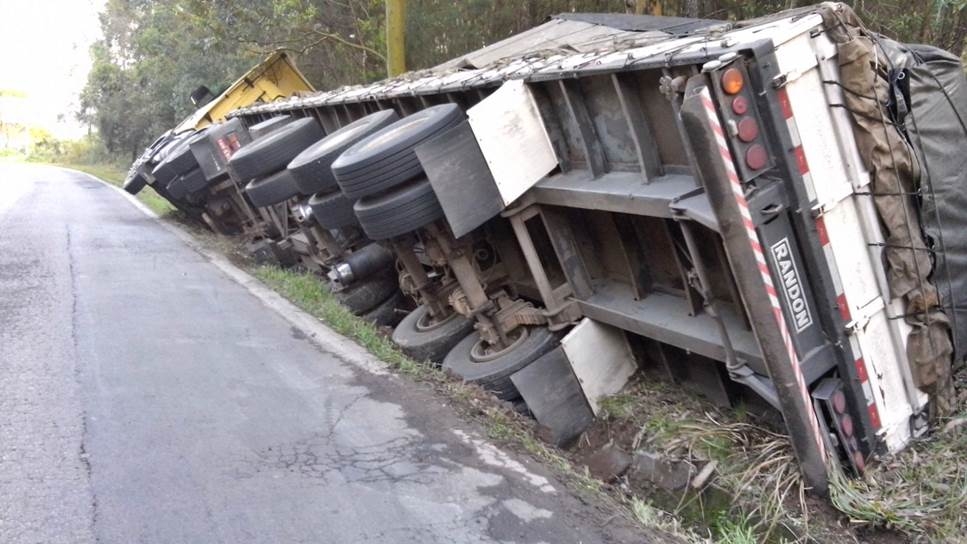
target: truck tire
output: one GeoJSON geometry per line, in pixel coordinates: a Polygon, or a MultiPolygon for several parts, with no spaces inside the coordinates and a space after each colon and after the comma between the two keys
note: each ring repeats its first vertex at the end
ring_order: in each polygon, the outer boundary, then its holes
{"type": "Polygon", "coordinates": [[[394,110],[381,110],[357,120],[333,132],[304,150],[289,163],[288,168],[292,173],[298,187],[304,196],[316,193],[334,191],[339,189],[331,168],[332,163],[348,148],[370,135],[400,120],[394,110]]]}
{"type": "Polygon", "coordinates": [[[343,195],[339,190],[328,193],[317,193],[309,199],[308,204],[312,210],[312,216],[321,227],[328,229],[336,229],[357,224],[357,220],[353,207],[353,203],[343,195]]]}
{"type": "Polygon", "coordinates": [[[353,314],[359,316],[372,310],[399,289],[398,280],[395,274],[387,274],[385,275],[378,275],[361,282],[355,283],[340,291],[333,292],[333,296],[353,314]]]}
{"type": "Polygon", "coordinates": [[[295,119],[290,115],[278,115],[261,122],[255,124],[248,128],[249,135],[251,136],[252,140],[258,139],[286,125],[295,119]]]}
{"type": "Polygon", "coordinates": [[[420,305],[401,320],[392,333],[392,339],[406,355],[417,361],[430,361],[434,363],[440,363],[451,349],[474,330],[472,321],[455,312],[437,323],[431,323],[426,306],[420,305]]]}
{"type": "Polygon", "coordinates": [[[510,379],[511,375],[523,368],[554,348],[558,340],[546,327],[519,327],[515,332],[521,336],[510,347],[489,357],[481,351],[482,342],[478,333],[474,332],[459,342],[444,358],[443,369],[450,372],[468,382],[476,383],[489,390],[502,400],[510,400],[519,397],[519,393],[510,379]]]}
{"type": "Polygon", "coordinates": [[[183,138],[177,135],[171,135],[152,155],[151,159],[144,165],[145,172],[150,172],[151,175],[149,183],[155,186],[165,187],[168,180],[164,183],[157,183],[158,179],[155,175],[155,171],[163,162],[170,152],[176,148],[183,138]]]}
{"type": "Polygon", "coordinates": [[[396,188],[385,194],[361,199],[353,206],[356,216],[365,233],[371,240],[385,240],[411,232],[437,219],[443,217],[444,213],[433,191],[429,181],[424,178],[396,188]]]}
{"type": "Polygon", "coordinates": [[[398,309],[405,301],[404,295],[401,292],[397,291],[392,294],[384,301],[371,310],[359,316],[364,320],[374,325],[390,327],[394,326],[400,322],[401,314],[398,309]]]}
{"type": "Polygon", "coordinates": [[[156,183],[153,188],[158,194],[167,200],[178,210],[190,217],[196,219],[200,219],[205,209],[192,204],[182,199],[178,199],[171,195],[166,186],[163,186],[156,183]]]}
{"type": "Polygon", "coordinates": [[[277,204],[299,194],[299,192],[292,178],[291,173],[287,170],[282,170],[271,175],[252,181],[246,185],[245,192],[254,206],[259,207],[265,207],[277,204]]]}
{"type": "Polygon", "coordinates": [[[123,189],[131,195],[137,195],[147,184],[147,180],[142,173],[138,172],[132,176],[128,177],[123,184],[123,189]]]}
{"type": "Polygon", "coordinates": [[[423,170],[413,148],[424,141],[460,123],[465,117],[459,106],[452,104],[440,104],[420,111],[390,125],[351,146],[332,163],[332,170],[339,185],[348,198],[355,199],[383,192],[422,174],[423,170]]]}
{"type": "Polygon", "coordinates": [[[167,188],[169,193],[175,198],[180,200],[185,198],[188,195],[204,189],[207,185],[207,180],[204,174],[200,168],[197,168],[177,177],[169,183],[167,188]]]}
{"type": "Polygon", "coordinates": [[[156,185],[165,187],[179,175],[171,164],[171,159],[181,154],[184,150],[182,146],[185,142],[182,140],[171,148],[168,153],[153,169],[151,173],[155,180],[156,185]]]}
{"type": "Polygon", "coordinates": [[[323,129],[313,118],[304,118],[292,122],[249,144],[240,148],[228,161],[229,169],[237,175],[240,182],[247,182],[285,169],[289,162],[302,151],[323,136],[323,129]]]}
{"type": "Polygon", "coordinates": [[[212,184],[212,180],[209,180],[201,168],[198,168],[188,173],[182,175],[188,194],[198,193],[205,190],[212,184]]]}
{"type": "Polygon", "coordinates": [[[180,181],[182,176],[178,176],[168,183],[166,189],[167,189],[167,193],[170,199],[179,200],[184,200],[187,193],[180,181]]]}
{"type": "Polygon", "coordinates": [[[199,167],[198,163],[190,149],[191,144],[205,137],[207,129],[203,129],[183,138],[180,143],[173,148],[154,170],[153,175],[163,183],[169,184],[179,176],[199,167]]]}

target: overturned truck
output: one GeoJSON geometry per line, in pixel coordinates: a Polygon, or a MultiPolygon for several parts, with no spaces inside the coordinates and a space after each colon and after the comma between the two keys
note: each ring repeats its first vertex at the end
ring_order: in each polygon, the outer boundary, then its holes
{"type": "MultiPolygon", "coordinates": [[[[300,189],[280,173],[269,211],[260,212],[278,243],[335,246],[336,258],[314,260],[330,279],[352,278],[351,260],[392,268],[401,289],[418,306],[397,325],[393,337],[403,349],[510,399],[521,397],[554,442],[565,443],[579,435],[597,412],[597,400],[620,389],[642,358],[658,363],[671,377],[726,405],[745,395],[757,398],[781,414],[807,482],[822,493],[832,466],[861,473],[870,457],[900,450],[952,406],[951,366],[962,359],[967,323],[962,314],[967,256],[965,211],[967,86],[957,57],[932,47],[899,44],[867,31],[847,6],[829,3],[739,23],[639,16],[570,14],[430,70],[383,82],[296,97],[234,111],[230,121],[248,127],[301,120],[322,138],[296,165],[324,165],[300,189]],[[361,135],[376,117],[395,121],[361,135]],[[356,234],[356,245],[341,246],[333,241],[350,239],[345,228],[356,234]]],[[[253,180],[233,177],[239,195],[251,192],[253,180]]]]}

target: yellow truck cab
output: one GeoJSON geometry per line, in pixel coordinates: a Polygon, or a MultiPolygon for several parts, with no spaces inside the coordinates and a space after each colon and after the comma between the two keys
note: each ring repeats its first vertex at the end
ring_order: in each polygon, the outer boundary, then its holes
{"type": "Polygon", "coordinates": [[[201,107],[177,126],[173,132],[178,133],[191,129],[199,130],[213,123],[223,121],[228,113],[237,109],[261,103],[266,103],[296,95],[302,92],[310,92],[315,90],[297,67],[289,54],[280,50],[272,53],[263,61],[237,80],[216,98],[201,107]]]}

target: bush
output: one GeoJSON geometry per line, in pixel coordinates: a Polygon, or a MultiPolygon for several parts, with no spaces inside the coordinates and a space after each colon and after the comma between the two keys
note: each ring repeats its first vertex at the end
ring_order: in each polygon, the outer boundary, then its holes
{"type": "Polygon", "coordinates": [[[43,162],[76,165],[87,165],[100,164],[115,165],[127,167],[127,161],[109,152],[97,134],[90,134],[75,140],[61,140],[49,135],[44,135],[34,140],[29,152],[28,159],[35,162],[43,162]]]}

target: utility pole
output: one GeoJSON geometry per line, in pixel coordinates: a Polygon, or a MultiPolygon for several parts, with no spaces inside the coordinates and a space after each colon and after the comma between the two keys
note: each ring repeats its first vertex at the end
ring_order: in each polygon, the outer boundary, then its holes
{"type": "Polygon", "coordinates": [[[393,77],[406,71],[405,56],[406,0],[386,0],[386,14],[387,72],[389,77],[393,77]]]}

